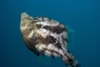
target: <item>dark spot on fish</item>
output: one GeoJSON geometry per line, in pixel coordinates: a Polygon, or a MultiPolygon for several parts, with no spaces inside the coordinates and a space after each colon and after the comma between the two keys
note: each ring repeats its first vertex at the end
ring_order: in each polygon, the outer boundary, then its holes
{"type": "Polygon", "coordinates": [[[68,59],[69,63],[70,62],[74,61],[72,59],[68,59]]]}
{"type": "Polygon", "coordinates": [[[42,48],[44,49],[39,52],[43,55],[45,55],[45,51],[48,49],[44,48],[42,48]]]}
{"type": "Polygon", "coordinates": [[[52,43],[52,44],[56,42],[56,38],[55,38],[52,36],[48,36],[45,38],[38,34],[38,35],[30,39],[30,43],[31,41],[35,46],[35,44],[39,44],[43,43],[43,44],[47,45],[51,43],[52,43]]]}
{"type": "Polygon", "coordinates": [[[68,39],[63,39],[67,42],[68,42],[68,39]]]}
{"type": "Polygon", "coordinates": [[[68,52],[69,53],[70,53],[69,49],[68,52]]]}
{"type": "Polygon", "coordinates": [[[55,57],[52,52],[50,56],[53,58],[51,59],[55,59],[55,57]]]}
{"type": "Polygon", "coordinates": [[[36,24],[36,26],[39,30],[42,26],[41,24],[36,24]]]}
{"type": "Polygon", "coordinates": [[[55,43],[56,42],[56,38],[55,38],[52,36],[46,36],[48,37],[44,40],[47,40],[48,43],[55,43]]]}
{"type": "Polygon", "coordinates": [[[62,49],[61,46],[61,44],[59,42],[55,44],[56,47],[60,49],[62,49]]]}
{"type": "Polygon", "coordinates": [[[77,64],[76,67],[80,67],[80,64],[77,64]]]}
{"type": "Polygon", "coordinates": [[[59,26],[44,26],[43,28],[48,30],[54,33],[60,34],[61,33],[64,31],[66,31],[66,30],[65,26],[64,28],[62,28],[59,26]]]}

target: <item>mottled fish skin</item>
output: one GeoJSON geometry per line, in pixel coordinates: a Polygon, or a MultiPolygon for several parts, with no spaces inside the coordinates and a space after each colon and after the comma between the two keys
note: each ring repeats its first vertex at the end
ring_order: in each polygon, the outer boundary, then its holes
{"type": "Polygon", "coordinates": [[[28,48],[29,49],[33,52],[38,56],[42,55],[47,56],[49,56],[53,58],[54,59],[56,57],[62,57],[63,60],[66,66],[71,67],[80,67],[80,65],[76,59],[67,49],[67,34],[68,30],[66,26],[63,24],[59,22],[46,17],[32,17],[25,13],[22,13],[21,16],[21,20],[20,29],[25,43],[28,48]]]}

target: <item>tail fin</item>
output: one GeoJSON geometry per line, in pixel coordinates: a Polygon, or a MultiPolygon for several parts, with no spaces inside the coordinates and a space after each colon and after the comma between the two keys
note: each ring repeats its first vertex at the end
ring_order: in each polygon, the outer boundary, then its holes
{"type": "Polygon", "coordinates": [[[67,53],[62,56],[61,56],[66,66],[71,67],[81,67],[79,63],[75,57],[68,51],[67,53]]]}

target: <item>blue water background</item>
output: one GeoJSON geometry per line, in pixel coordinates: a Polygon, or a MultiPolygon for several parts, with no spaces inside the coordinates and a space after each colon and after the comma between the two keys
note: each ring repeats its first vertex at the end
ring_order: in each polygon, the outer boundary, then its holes
{"type": "MultiPolygon", "coordinates": [[[[55,20],[60,21],[60,22],[73,28],[75,31],[74,36],[75,34],[74,41],[74,45],[71,46],[69,45],[70,50],[77,58],[81,65],[81,67],[100,67],[100,0],[0,0],[0,67],[48,67],[44,65],[39,63],[37,59],[37,56],[35,55],[30,51],[29,51],[25,45],[20,32],[20,15],[22,12],[26,12],[30,15],[35,17],[38,16],[45,16],[50,17],[55,20]]],[[[61,62],[55,65],[55,66],[60,67],[67,67],[63,64],[62,60],[61,62]]]]}

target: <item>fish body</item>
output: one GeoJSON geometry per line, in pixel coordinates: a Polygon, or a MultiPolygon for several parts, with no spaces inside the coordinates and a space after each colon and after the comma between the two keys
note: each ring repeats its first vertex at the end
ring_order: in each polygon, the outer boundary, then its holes
{"type": "Polygon", "coordinates": [[[36,54],[38,56],[42,55],[43,56],[50,56],[53,60],[56,57],[61,57],[64,62],[66,66],[71,67],[80,67],[80,64],[79,63],[73,55],[68,51],[67,47],[67,43],[68,35],[67,37],[68,31],[68,30],[67,26],[57,21],[51,19],[47,17],[41,17],[43,16],[38,17],[34,17],[27,15],[29,14],[23,13],[21,15],[21,22],[20,27],[21,33],[23,37],[25,43],[29,50],[30,50],[36,54]]]}

